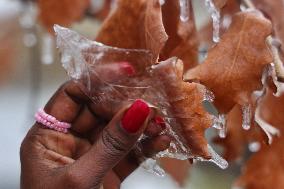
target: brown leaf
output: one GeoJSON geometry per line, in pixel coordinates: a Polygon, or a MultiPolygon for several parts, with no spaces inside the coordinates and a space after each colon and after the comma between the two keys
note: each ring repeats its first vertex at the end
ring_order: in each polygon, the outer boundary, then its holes
{"type": "Polygon", "coordinates": [[[183,76],[183,65],[181,61],[174,61],[170,60],[167,64],[165,62],[158,64],[158,75],[159,79],[162,84],[167,95],[170,103],[173,116],[177,118],[177,122],[180,124],[181,128],[175,128],[177,133],[183,136],[185,140],[193,155],[200,156],[206,158],[210,158],[211,156],[208,151],[207,144],[204,131],[212,125],[212,117],[204,108],[202,103],[206,92],[206,88],[203,85],[195,83],[187,83],[182,80],[183,76]]]}
{"type": "Polygon", "coordinates": [[[102,43],[107,45],[121,48],[134,49],[146,49],[151,51],[154,54],[153,61],[156,62],[159,53],[163,47],[168,37],[163,27],[162,22],[161,8],[158,0],[135,0],[137,1],[129,0],[119,0],[117,3],[117,7],[115,11],[105,20],[100,30],[96,40],[102,43]]]}
{"type": "Polygon", "coordinates": [[[222,37],[220,42],[208,52],[208,56],[204,63],[190,70],[186,74],[185,79],[191,81],[196,81],[202,83],[212,91],[216,97],[214,102],[216,106],[221,113],[227,113],[237,104],[242,105],[251,104],[251,95],[253,91],[261,89],[262,85],[261,80],[262,73],[265,66],[273,61],[270,51],[265,42],[266,38],[271,32],[271,23],[266,19],[257,11],[247,11],[249,12],[238,13],[233,17],[233,21],[229,29],[222,37]]]}
{"type": "Polygon", "coordinates": [[[186,70],[194,66],[198,63],[198,43],[196,35],[196,30],[193,15],[193,11],[191,11],[191,18],[186,22],[181,22],[179,16],[179,5],[177,0],[166,1],[162,8],[158,0],[135,0],[137,1],[129,0],[119,0],[116,10],[105,21],[96,39],[98,41],[108,45],[122,48],[135,49],[148,49],[154,54],[153,61],[155,64],[160,56],[161,60],[165,60],[173,56],[176,56],[184,61],[185,67],[186,70]]]}
{"type": "Polygon", "coordinates": [[[259,0],[252,0],[256,7],[258,9],[263,12],[265,16],[269,19],[270,19],[273,24],[274,31],[274,35],[282,42],[282,51],[284,47],[284,30],[283,26],[284,18],[284,3],[283,1],[259,0]]]}
{"type": "MultiPolygon", "coordinates": [[[[284,138],[282,134],[279,138],[274,138],[272,145],[268,146],[262,146],[261,150],[252,156],[246,164],[241,176],[238,180],[236,184],[243,187],[247,189],[282,189],[284,186],[284,150],[283,146],[284,142],[284,138]]],[[[273,95],[272,92],[268,92],[268,93],[263,100],[260,106],[261,110],[261,116],[265,121],[281,130],[283,134],[284,128],[283,126],[284,122],[284,116],[283,118],[284,108],[283,104],[284,102],[284,95],[278,98],[273,95]]]]}
{"type": "Polygon", "coordinates": [[[163,18],[163,23],[167,34],[168,34],[169,38],[166,43],[160,54],[160,60],[164,60],[169,58],[175,56],[182,60],[184,63],[184,71],[186,71],[190,68],[195,67],[198,63],[198,39],[195,25],[195,21],[192,6],[190,2],[190,19],[184,23],[180,19],[180,8],[178,0],[170,0],[165,3],[162,8],[163,18]]]}
{"type": "Polygon", "coordinates": [[[184,186],[187,178],[188,178],[190,169],[190,165],[189,161],[185,160],[181,160],[169,158],[162,158],[161,157],[160,162],[165,171],[181,186],[184,186]]]}
{"type": "Polygon", "coordinates": [[[81,18],[89,5],[89,0],[59,0],[61,1],[55,0],[38,0],[39,14],[39,18],[43,25],[46,27],[49,32],[53,33],[53,26],[54,24],[58,24],[64,26],[69,26],[76,21],[81,18]]]}

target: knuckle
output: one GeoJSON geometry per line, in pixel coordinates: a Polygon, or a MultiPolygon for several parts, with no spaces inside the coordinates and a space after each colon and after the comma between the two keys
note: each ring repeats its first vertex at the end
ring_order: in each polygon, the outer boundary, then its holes
{"type": "Polygon", "coordinates": [[[128,146],[126,140],[125,140],[121,137],[112,135],[107,129],[104,129],[102,132],[102,142],[106,150],[106,152],[110,154],[111,155],[115,155],[127,152],[128,150],[128,146]]]}

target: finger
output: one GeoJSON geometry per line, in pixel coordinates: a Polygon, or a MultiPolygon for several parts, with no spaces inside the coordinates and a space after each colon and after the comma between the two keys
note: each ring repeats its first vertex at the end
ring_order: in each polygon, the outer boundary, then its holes
{"type": "Polygon", "coordinates": [[[171,140],[171,137],[166,135],[161,135],[154,138],[147,139],[143,141],[142,142],[142,150],[143,154],[147,157],[151,157],[156,154],[169,148],[171,140]]]}
{"type": "Polygon", "coordinates": [[[120,189],[120,186],[121,182],[119,178],[117,176],[113,171],[110,171],[105,177],[103,181],[103,189],[120,189]]]}
{"type": "Polygon", "coordinates": [[[72,123],[75,119],[83,106],[83,104],[87,102],[89,100],[88,98],[81,89],[78,84],[73,81],[70,81],[60,87],[58,91],[54,94],[45,107],[45,111],[59,120],[65,122],[72,123]]]}
{"type": "Polygon", "coordinates": [[[129,109],[125,108],[121,109],[114,117],[111,121],[102,132],[99,138],[90,150],[83,156],[78,160],[71,166],[69,167],[67,175],[72,175],[71,178],[79,181],[84,187],[82,188],[94,188],[98,187],[106,173],[110,171],[133,147],[137,141],[144,131],[146,126],[148,122],[151,111],[149,107],[146,103],[141,100],[136,100],[129,109]],[[94,178],[102,178],[100,179],[94,180],[94,178]]]}
{"type": "Polygon", "coordinates": [[[157,116],[153,118],[147,127],[144,133],[146,136],[150,137],[154,137],[159,135],[166,127],[166,126],[165,122],[163,118],[159,116],[157,116]]]}
{"type": "Polygon", "coordinates": [[[84,106],[81,110],[79,114],[72,124],[72,128],[71,129],[77,133],[83,134],[87,134],[91,132],[91,131],[94,132],[96,131],[94,129],[98,128],[99,124],[100,124],[100,120],[91,112],[87,106],[84,106]]]}

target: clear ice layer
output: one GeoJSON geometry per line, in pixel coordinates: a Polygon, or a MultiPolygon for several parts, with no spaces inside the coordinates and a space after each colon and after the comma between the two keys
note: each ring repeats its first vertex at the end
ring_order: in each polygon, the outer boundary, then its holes
{"type": "MultiPolygon", "coordinates": [[[[176,96],[170,100],[162,87],[163,85],[161,78],[164,73],[164,69],[167,68],[170,80],[169,82],[175,83],[181,80],[174,71],[169,71],[175,69],[177,62],[177,58],[172,58],[153,66],[152,55],[148,50],[128,49],[124,49],[107,46],[97,42],[89,40],[75,32],[59,26],[55,26],[55,30],[57,37],[57,45],[61,53],[61,59],[63,66],[66,70],[71,78],[79,82],[82,86],[82,90],[92,99],[93,103],[105,107],[112,106],[111,110],[119,106],[123,102],[131,102],[135,99],[141,98],[148,102],[151,107],[155,108],[159,114],[165,118],[166,126],[165,133],[172,137],[170,148],[156,155],[155,158],[163,157],[167,157],[185,160],[186,159],[193,159],[213,162],[222,168],[226,168],[226,162],[220,156],[216,154],[210,146],[208,148],[213,158],[209,161],[199,157],[193,156],[191,151],[183,141],[178,131],[181,126],[177,120],[179,118],[188,118],[187,115],[171,113],[171,106],[169,101],[173,101],[186,99],[187,95],[176,96]],[[118,72],[119,67],[117,67],[118,63],[128,63],[135,68],[135,75],[130,76],[123,74],[117,78],[115,77],[118,72]]],[[[161,175],[162,171],[155,165],[155,161],[149,160],[146,167],[155,173],[161,175]]],[[[212,93],[207,92],[204,98],[212,102],[213,97],[212,93]]]]}
{"type": "Polygon", "coordinates": [[[205,4],[207,8],[209,13],[211,16],[213,23],[213,40],[216,44],[217,43],[220,41],[220,22],[221,18],[220,11],[216,8],[214,3],[213,0],[205,0],[205,4]]]}

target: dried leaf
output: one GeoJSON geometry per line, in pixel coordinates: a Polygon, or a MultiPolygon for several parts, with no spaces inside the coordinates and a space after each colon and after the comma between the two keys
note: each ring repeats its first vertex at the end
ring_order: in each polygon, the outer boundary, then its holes
{"type": "Polygon", "coordinates": [[[156,62],[159,53],[163,47],[168,37],[162,24],[161,8],[158,0],[135,0],[137,1],[129,0],[119,0],[117,3],[117,7],[114,11],[104,22],[96,39],[98,41],[102,43],[107,45],[121,48],[136,49],[146,49],[151,51],[154,54],[153,61],[156,62]]]}
{"type": "Polygon", "coordinates": [[[96,39],[98,41],[108,45],[122,48],[137,49],[148,49],[154,54],[153,63],[157,62],[159,55],[162,61],[174,56],[176,56],[184,61],[185,67],[186,70],[196,65],[198,61],[198,48],[197,50],[198,43],[196,35],[196,29],[192,13],[190,20],[186,22],[181,22],[179,16],[179,5],[177,0],[166,1],[162,8],[158,0],[139,0],[135,1],[131,0],[119,0],[116,10],[105,21],[96,39]]]}
{"type": "Polygon", "coordinates": [[[165,170],[180,186],[184,186],[187,179],[189,175],[190,167],[189,161],[185,160],[181,160],[169,158],[162,158],[161,157],[160,162],[162,166],[165,170]]]}
{"type": "Polygon", "coordinates": [[[169,38],[166,43],[160,54],[160,60],[164,60],[170,57],[175,56],[182,60],[184,63],[184,71],[186,71],[190,68],[195,67],[198,63],[198,41],[193,12],[192,5],[190,2],[190,19],[184,23],[180,19],[180,8],[178,0],[170,0],[165,3],[162,8],[163,19],[163,23],[167,34],[169,38]]]}
{"type": "Polygon", "coordinates": [[[205,109],[202,104],[206,92],[206,88],[203,85],[195,83],[187,83],[182,80],[183,76],[183,65],[181,61],[172,61],[168,63],[159,64],[159,70],[158,75],[170,102],[173,116],[177,118],[177,122],[181,125],[181,128],[175,128],[177,133],[181,134],[184,138],[193,155],[202,157],[207,158],[212,158],[208,151],[207,142],[205,135],[205,130],[212,126],[212,117],[205,109]],[[173,74],[178,78],[173,83],[173,74]]]}
{"type": "Polygon", "coordinates": [[[279,38],[282,43],[282,50],[284,47],[283,48],[284,36],[284,30],[283,26],[284,18],[284,3],[283,1],[259,0],[252,0],[257,9],[258,9],[263,12],[266,17],[271,20],[272,24],[273,22],[274,33],[277,38],[279,38]]]}
{"type": "MultiPolygon", "coordinates": [[[[252,156],[246,164],[242,174],[236,183],[236,185],[241,186],[247,189],[271,189],[269,188],[278,189],[282,189],[284,186],[284,165],[283,167],[284,159],[284,150],[283,146],[284,142],[284,138],[282,134],[279,138],[275,138],[271,146],[262,146],[261,150],[252,156]]],[[[281,130],[283,134],[284,130],[283,124],[284,122],[284,116],[283,118],[284,108],[283,104],[284,102],[284,95],[278,98],[273,95],[272,92],[268,92],[268,93],[263,100],[260,106],[261,112],[261,116],[265,121],[281,130]]]]}
{"type": "Polygon", "coordinates": [[[76,21],[81,18],[89,5],[89,0],[59,0],[61,1],[55,0],[38,0],[39,14],[39,18],[43,25],[46,27],[49,32],[53,33],[53,26],[54,24],[58,24],[64,26],[69,26],[76,21]]]}
{"type": "Polygon", "coordinates": [[[262,86],[261,82],[261,78],[264,67],[273,61],[270,51],[265,42],[266,38],[271,32],[271,23],[266,19],[257,11],[249,11],[247,12],[239,13],[234,16],[233,21],[229,29],[222,37],[220,42],[213,48],[209,51],[208,56],[204,63],[190,70],[186,74],[185,79],[191,81],[196,81],[202,83],[212,91],[216,97],[214,102],[216,106],[221,113],[227,113],[237,104],[243,106],[251,103],[251,95],[253,91],[260,90],[262,86]]]}

